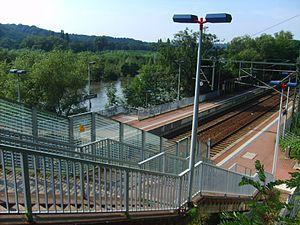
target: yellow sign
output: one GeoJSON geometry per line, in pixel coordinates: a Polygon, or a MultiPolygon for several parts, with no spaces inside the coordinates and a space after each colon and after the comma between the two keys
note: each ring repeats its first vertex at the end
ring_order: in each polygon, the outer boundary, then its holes
{"type": "Polygon", "coordinates": [[[85,130],[86,130],[84,125],[81,124],[79,129],[80,131],[80,133],[85,132],[85,130]]]}

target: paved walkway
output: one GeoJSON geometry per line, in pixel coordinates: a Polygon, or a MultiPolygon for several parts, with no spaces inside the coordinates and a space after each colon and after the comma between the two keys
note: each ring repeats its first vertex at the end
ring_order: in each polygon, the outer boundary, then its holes
{"type": "MultiPolygon", "coordinates": [[[[278,111],[271,118],[253,130],[236,144],[215,160],[214,161],[216,164],[225,168],[229,168],[236,163],[249,168],[255,171],[255,161],[260,160],[264,166],[265,170],[270,173],[272,172],[272,168],[275,145],[277,125],[277,121],[278,111]],[[247,152],[255,154],[255,155],[252,159],[243,157],[247,152]]],[[[138,121],[137,116],[127,115],[120,115],[113,117],[113,119],[126,123],[138,128],[148,131],[160,126],[177,120],[181,118],[192,116],[193,106],[189,106],[184,108],[169,112],[150,118],[144,120],[138,121]]],[[[288,173],[297,171],[293,167],[297,161],[293,160],[288,160],[284,159],[284,153],[279,150],[276,179],[289,179],[291,175],[288,173]]],[[[199,109],[203,111],[216,106],[233,97],[232,96],[216,101],[204,102],[199,104],[199,109]]]]}
{"type": "MultiPolygon", "coordinates": [[[[259,159],[264,166],[266,172],[272,173],[273,160],[275,148],[275,144],[277,127],[277,120],[278,112],[276,112],[271,118],[264,123],[259,126],[244,138],[235,146],[233,147],[224,154],[215,160],[216,165],[226,168],[230,168],[236,163],[245,167],[247,167],[255,171],[255,161],[259,159]],[[249,153],[246,155],[244,154],[249,153]]],[[[281,179],[283,180],[291,178],[289,172],[295,172],[298,170],[292,169],[296,162],[296,160],[290,160],[284,159],[284,152],[279,150],[278,157],[278,161],[276,175],[276,179],[281,179]]]]}

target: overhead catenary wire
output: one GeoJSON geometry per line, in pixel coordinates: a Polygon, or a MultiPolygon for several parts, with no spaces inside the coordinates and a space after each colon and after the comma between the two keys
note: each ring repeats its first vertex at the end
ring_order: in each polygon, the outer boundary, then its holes
{"type": "Polygon", "coordinates": [[[251,35],[251,37],[253,37],[268,30],[273,28],[277,26],[287,22],[299,16],[300,16],[300,13],[296,15],[282,21],[278,23],[264,29],[251,35]]]}

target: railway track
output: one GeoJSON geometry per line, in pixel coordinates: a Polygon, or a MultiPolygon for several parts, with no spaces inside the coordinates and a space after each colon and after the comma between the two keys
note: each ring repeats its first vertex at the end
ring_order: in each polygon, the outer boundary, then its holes
{"type": "MultiPolygon", "coordinates": [[[[213,159],[217,157],[223,153],[227,148],[239,139],[272,115],[278,106],[279,104],[279,94],[273,93],[253,102],[241,107],[234,109],[230,112],[202,125],[198,128],[198,141],[206,143],[209,138],[211,141],[211,145],[210,158],[213,159]]],[[[176,141],[191,135],[191,130],[171,139],[176,141]]]]}

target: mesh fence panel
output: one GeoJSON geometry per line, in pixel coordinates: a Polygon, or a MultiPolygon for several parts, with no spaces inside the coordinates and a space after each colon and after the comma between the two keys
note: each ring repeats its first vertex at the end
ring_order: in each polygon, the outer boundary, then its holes
{"type": "Polygon", "coordinates": [[[62,141],[67,142],[69,141],[69,121],[67,118],[61,117],[47,113],[41,112],[37,112],[38,130],[38,136],[40,137],[44,137],[50,139],[62,141]]]}
{"type": "Polygon", "coordinates": [[[98,114],[94,115],[96,116],[96,139],[98,140],[106,138],[109,138],[115,140],[119,140],[120,127],[119,123],[110,119],[104,117],[98,114]]]}
{"type": "Polygon", "coordinates": [[[155,135],[148,132],[145,132],[145,148],[146,150],[150,150],[157,153],[160,152],[160,137],[155,135]]]}
{"type": "Polygon", "coordinates": [[[136,128],[129,126],[125,124],[124,125],[124,143],[131,145],[132,145],[138,148],[142,148],[142,131],[136,128]]]}
{"type": "Polygon", "coordinates": [[[73,119],[73,124],[74,140],[75,144],[86,144],[90,142],[91,142],[91,134],[92,122],[92,118],[90,113],[86,114],[83,114],[72,117],[73,119]]]}
{"type": "Polygon", "coordinates": [[[5,100],[1,99],[0,100],[0,128],[21,133],[26,134],[32,135],[32,113],[30,109],[25,107],[21,104],[11,103],[5,100]]]}

